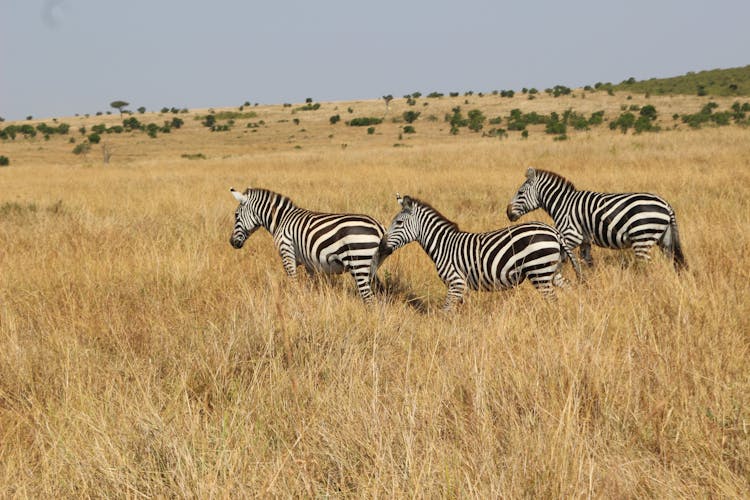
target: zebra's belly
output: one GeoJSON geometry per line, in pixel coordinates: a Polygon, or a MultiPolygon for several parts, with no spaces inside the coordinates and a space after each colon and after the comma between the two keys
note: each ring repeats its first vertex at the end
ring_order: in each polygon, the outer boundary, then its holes
{"type": "Polygon", "coordinates": [[[481,280],[474,276],[470,278],[467,283],[469,289],[476,291],[483,291],[488,292],[504,290],[514,287],[522,283],[525,278],[520,268],[512,269],[505,277],[497,276],[484,276],[481,280]]]}
{"type": "Polygon", "coordinates": [[[328,274],[340,274],[346,271],[345,265],[338,258],[333,258],[327,261],[319,260],[314,260],[306,262],[301,262],[309,272],[328,274]]]}

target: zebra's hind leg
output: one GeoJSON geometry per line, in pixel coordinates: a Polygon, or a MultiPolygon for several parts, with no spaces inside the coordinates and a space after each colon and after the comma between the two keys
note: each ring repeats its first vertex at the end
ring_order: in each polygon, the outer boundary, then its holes
{"type": "Polygon", "coordinates": [[[557,272],[556,272],[552,279],[552,283],[555,287],[564,288],[569,288],[570,286],[570,282],[564,277],[560,271],[559,271],[557,272]]]}
{"type": "Polygon", "coordinates": [[[656,242],[656,240],[652,239],[645,239],[641,240],[634,240],[631,244],[635,254],[636,260],[643,263],[648,263],[651,259],[650,251],[656,242]]]}
{"type": "Polygon", "coordinates": [[[562,286],[554,283],[559,280],[565,280],[558,271],[554,276],[549,274],[537,275],[532,275],[528,277],[529,280],[532,284],[542,295],[547,301],[555,301],[556,297],[553,285],[558,286],[562,286]]]}
{"type": "Polygon", "coordinates": [[[369,271],[365,270],[367,272],[359,272],[355,269],[350,269],[350,273],[354,278],[357,285],[360,296],[365,303],[366,304],[370,305],[374,303],[374,296],[370,281],[369,271]]]}

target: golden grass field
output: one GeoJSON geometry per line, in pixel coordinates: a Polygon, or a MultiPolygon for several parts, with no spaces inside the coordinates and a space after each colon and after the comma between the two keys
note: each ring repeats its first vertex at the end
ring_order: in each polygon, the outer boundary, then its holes
{"type": "MultiPolygon", "coordinates": [[[[210,133],[187,113],[184,128],[151,139],[142,133],[105,135],[113,160],[104,167],[98,145],[85,157],[73,155],[69,136],[0,142],[0,153],[10,157],[12,166],[0,169],[0,497],[302,496],[307,497],[748,497],[750,482],[750,130],[736,126],[622,135],[605,125],[558,142],[534,127],[528,140],[485,138],[465,130],[452,137],[442,116],[456,105],[506,117],[510,109],[590,112],[603,109],[611,120],[625,103],[655,104],[665,128],[672,128],[672,113],[696,112],[709,98],[588,95],[585,99],[578,97],[420,99],[414,109],[398,98],[374,135],[342,123],[354,116],[383,116],[384,101],[323,103],[320,110],[294,113],[280,105],[254,107],[258,118],[239,120],[230,132],[210,133]],[[528,283],[507,292],[470,294],[453,315],[439,312],[446,291],[430,260],[416,243],[396,252],[378,271],[390,290],[370,308],[361,303],[351,277],[287,279],[268,233],[259,230],[240,252],[228,245],[236,204],[227,189],[260,186],[282,192],[307,209],[367,213],[387,225],[398,210],[394,192],[421,197],[467,230],[480,231],[509,225],[504,210],[530,165],[559,172],[585,190],[657,192],[675,207],[689,270],[679,276],[658,250],[649,265],[635,263],[631,253],[594,248],[595,268],[585,270],[586,282],[558,292],[558,301],[547,303],[528,283]],[[390,120],[409,108],[422,111],[415,134],[398,138],[400,124],[390,120]],[[244,122],[267,122],[254,133],[244,122]],[[343,122],[331,126],[327,117],[338,113],[343,122]],[[203,152],[204,161],[180,157],[203,152]]],[[[115,116],[59,118],[79,141],[78,126],[122,122],[115,116]]],[[[172,115],[145,114],[137,118],[160,123],[172,115]]],[[[537,211],[520,220],[549,220],[537,211]]],[[[724,110],[732,101],[714,98],[724,110]]]]}

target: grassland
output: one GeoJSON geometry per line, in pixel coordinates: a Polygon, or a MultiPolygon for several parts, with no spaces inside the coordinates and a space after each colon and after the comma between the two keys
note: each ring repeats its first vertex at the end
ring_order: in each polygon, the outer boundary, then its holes
{"type": "MultiPolygon", "coordinates": [[[[229,132],[210,132],[190,112],[182,128],[152,139],[141,133],[104,135],[113,157],[106,167],[96,145],[87,156],[75,156],[66,136],[5,141],[0,146],[12,166],[0,169],[0,497],[146,496],[613,497],[747,497],[750,493],[750,319],[750,130],[738,126],[673,129],[672,113],[695,113],[707,100],[689,96],[646,98],[576,93],[577,97],[467,97],[419,100],[415,108],[395,98],[384,123],[372,133],[342,123],[350,116],[383,116],[384,102],[323,103],[319,110],[294,113],[283,106],[254,106],[256,129],[239,120],[229,132]],[[507,226],[504,210],[529,165],[560,172],[584,189],[657,192],[674,205],[690,270],[678,276],[658,252],[649,265],[637,265],[630,254],[594,249],[596,267],[586,272],[586,281],[558,294],[558,302],[546,304],[529,284],[504,293],[472,293],[455,315],[438,312],[446,290],[422,250],[412,244],[393,255],[380,270],[390,289],[372,308],[361,304],[351,277],[286,279],[268,234],[258,232],[240,252],[228,245],[235,205],[228,187],[263,186],[288,194],[302,206],[323,211],[361,211],[388,223],[397,210],[394,192],[420,196],[470,231],[507,226]],[[451,136],[442,117],[454,107],[481,108],[486,116],[507,115],[513,107],[542,113],[605,110],[610,120],[626,105],[648,103],[659,109],[662,132],[633,135],[598,127],[555,142],[538,127],[524,140],[516,132],[501,140],[466,132],[451,136]],[[398,137],[403,124],[390,121],[409,108],[421,111],[414,134],[398,137]],[[343,122],[331,126],[328,117],[339,112],[343,122]]],[[[121,122],[120,117],[60,118],[74,129],[121,122]]],[[[146,114],[140,119],[160,122],[171,117],[146,114]]],[[[714,98],[724,110],[734,101],[714,98]]]]}

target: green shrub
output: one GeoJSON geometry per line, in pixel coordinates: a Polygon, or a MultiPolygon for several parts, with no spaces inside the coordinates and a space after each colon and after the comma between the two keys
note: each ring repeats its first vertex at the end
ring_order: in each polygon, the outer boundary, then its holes
{"type": "Polygon", "coordinates": [[[469,125],[469,120],[463,116],[460,106],[455,106],[457,107],[452,108],[452,114],[446,114],[445,117],[446,122],[450,123],[451,127],[450,133],[454,135],[458,134],[458,129],[461,127],[465,127],[469,125]]]}
{"type": "Polygon", "coordinates": [[[479,132],[483,127],[486,118],[480,109],[473,109],[468,112],[468,128],[475,132],[479,132]]]}
{"type": "Polygon", "coordinates": [[[639,112],[640,116],[645,117],[650,120],[652,121],[656,120],[657,116],[657,112],[655,107],[652,105],[646,105],[641,108],[639,112]]]}
{"type": "Polygon", "coordinates": [[[93,133],[88,136],[88,141],[92,144],[97,144],[100,142],[101,138],[99,134],[97,133],[93,133]]]}
{"type": "Polygon", "coordinates": [[[150,124],[146,125],[145,130],[148,136],[152,138],[156,138],[157,136],[157,132],[159,131],[159,127],[157,124],[153,123],[148,123],[150,124]]]}
{"type": "Polygon", "coordinates": [[[90,150],[91,146],[89,142],[81,142],[74,147],[72,152],[77,155],[83,155],[87,154],[90,150]]]}
{"type": "Polygon", "coordinates": [[[411,125],[407,125],[403,127],[403,133],[408,134],[412,134],[416,133],[415,127],[411,125]]]}
{"type": "Polygon", "coordinates": [[[206,159],[206,156],[202,153],[184,153],[186,154],[181,154],[181,157],[184,158],[191,160],[202,160],[206,159]]]}
{"type": "Polygon", "coordinates": [[[559,116],[556,112],[552,112],[550,117],[545,126],[545,132],[548,134],[555,134],[562,135],[566,134],[567,130],[567,124],[560,120],[559,116]]]}
{"type": "Polygon", "coordinates": [[[131,116],[123,121],[123,127],[127,130],[139,130],[143,129],[144,125],[136,118],[131,116]]]}
{"type": "Polygon", "coordinates": [[[366,126],[377,125],[383,122],[382,118],[372,117],[358,117],[360,118],[355,118],[349,121],[348,124],[350,126],[366,126]]]}
{"type": "Polygon", "coordinates": [[[0,166],[8,166],[10,165],[10,161],[8,157],[3,155],[0,155],[0,166]]]}
{"type": "Polygon", "coordinates": [[[654,124],[653,120],[647,116],[639,116],[634,125],[634,133],[638,133],[637,134],[648,131],[655,132],[661,129],[658,126],[654,124]]]}
{"type": "Polygon", "coordinates": [[[619,128],[623,134],[628,132],[626,131],[635,125],[636,119],[635,115],[630,112],[625,112],[620,115],[617,119],[611,122],[609,126],[611,130],[615,130],[619,128]]]}
{"type": "Polygon", "coordinates": [[[483,133],[483,136],[492,137],[498,137],[500,138],[507,137],[507,133],[506,129],[500,128],[493,128],[488,131],[489,132],[483,133]]]}
{"type": "Polygon", "coordinates": [[[371,126],[372,127],[368,127],[367,132],[368,135],[373,135],[375,132],[375,127],[371,126]]]}
{"type": "Polygon", "coordinates": [[[405,111],[402,115],[405,122],[410,123],[412,123],[417,120],[421,113],[420,112],[412,111],[405,111]]]}
{"type": "Polygon", "coordinates": [[[604,110],[599,110],[601,111],[594,112],[589,119],[588,122],[590,126],[596,126],[602,124],[603,122],[604,110]]]}
{"type": "Polygon", "coordinates": [[[321,103],[316,103],[308,102],[306,105],[295,108],[294,112],[295,111],[313,111],[317,110],[321,107],[321,103]]]}
{"type": "Polygon", "coordinates": [[[216,119],[214,115],[208,114],[210,115],[206,115],[201,123],[206,127],[208,128],[212,128],[216,123],[216,119]]]}
{"type": "Polygon", "coordinates": [[[329,121],[332,126],[340,121],[340,116],[341,115],[337,114],[329,117],[329,121]]]}

